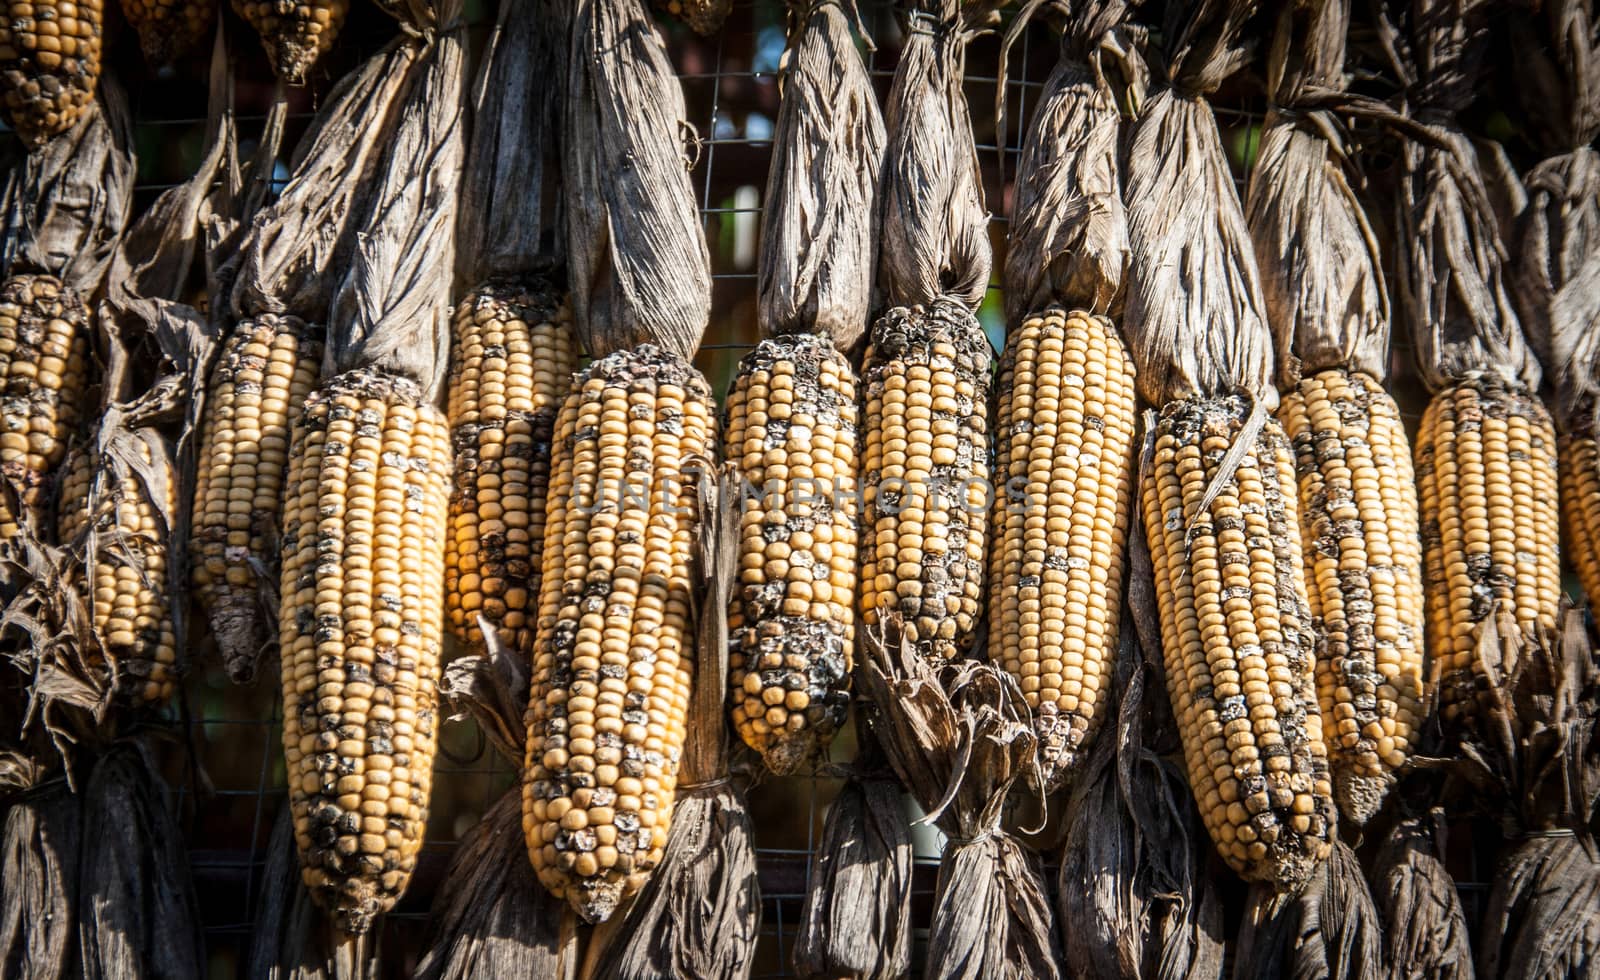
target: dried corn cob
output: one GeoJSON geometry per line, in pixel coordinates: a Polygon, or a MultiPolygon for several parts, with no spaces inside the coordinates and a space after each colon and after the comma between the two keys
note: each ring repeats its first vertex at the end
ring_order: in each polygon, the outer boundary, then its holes
{"type": "Polygon", "coordinates": [[[290,84],[303,84],[316,61],[331,48],[348,12],[349,0],[233,0],[233,10],[261,36],[269,60],[278,76],[290,84]]]}
{"type": "Polygon", "coordinates": [[[1103,713],[1096,705],[1108,691],[1121,613],[1122,562],[1129,519],[1133,445],[1137,415],[1132,365],[1109,319],[1052,307],[1010,333],[998,372],[996,480],[1000,485],[994,507],[988,654],[1016,678],[1036,717],[1047,787],[1056,788],[1078,766],[1078,756],[1103,713]]]}
{"type": "Polygon", "coordinates": [[[797,334],[764,339],[742,363],[727,401],[725,455],[737,465],[743,483],[739,586],[730,613],[730,678],[735,726],[746,743],[761,752],[770,770],[780,774],[792,773],[817,756],[845,720],[855,629],[854,601],[856,577],[856,383],[851,368],[825,335],[797,334]]]}
{"type": "Polygon", "coordinates": [[[189,52],[210,32],[216,13],[216,0],[120,0],[125,18],[136,30],[146,62],[153,68],[166,66],[189,52]]]}
{"type": "Polygon", "coordinates": [[[93,100],[101,68],[102,8],[100,0],[84,0],[80,3],[35,3],[24,0],[7,0],[0,21],[0,80],[3,84],[5,109],[12,125],[29,147],[35,147],[70,129],[93,100]]]}
{"type": "MultiPolygon", "coordinates": [[[[87,382],[89,354],[87,313],[74,291],[52,276],[17,274],[0,285],[0,401],[0,474],[9,484],[23,511],[38,521],[51,470],[62,460],[68,436],[76,426],[87,382]]],[[[0,541],[17,535],[22,514],[11,513],[11,501],[0,495],[0,541]]]]}
{"type": "Polygon", "coordinates": [[[1424,414],[1416,442],[1417,473],[1421,498],[1429,649],[1440,666],[1440,706],[1446,720],[1456,719],[1474,697],[1473,665],[1479,625],[1503,605],[1519,625],[1553,626],[1560,598],[1558,475],[1555,432],[1548,412],[1538,397],[1495,374],[1470,375],[1435,395],[1424,414]]]}
{"type": "Polygon", "coordinates": [[[210,618],[219,648],[232,679],[244,683],[253,678],[256,659],[268,638],[257,570],[276,568],[279,518],[292,428],[318,378],[322,353],[321,332],[295,317],[264,314],[239,323],[227,341],[212,376],[202,422],[199,460],[191,519],[191,580],[210,618]]]}
{"type": "Polygon", "coordinates": [[[296,837],[307,887],[346,934],[362,935],[402,892],[415,865],[426,825],[436,733],[443,605],[443,546],[446,534],[450,460],[446,422],[412,381],[358,368],[329,380],[310,397],[295,425],[284,503],[280,622],[284,746],[296,837]]]}
{"type": "Polygon", "coordinates": [[[892,308],[874,325],[865,363],[866,404],[862,482],[865,506],[861,603],[864,624],[878,625],[881,611],[899,610],[907,637],[921,655],[940,661],[961,657],[971,646],[981,601],[990,489],[986,422],[991,353],[987,337],[966,305],[943,297],[926,306],[892,308]]]}
{"type": "Polygon", "coordinates": [[[710,36],[720,29],[729,12],[732,0],[654,0],[656,7],[687,22],[698,34],[710,36]]]}
{"type": "Polygon", "coordinates": [[[523,286],[500,280],[477,289],[457,307],[447,392],[456,468],[450,507],[451,532],[446,545],[446,600],[450,627],[457,640],[469,646],[482,645],[478,616],[485,616],[505,646],[526,653],[532,650],[542,552],[551,437],[556,413],[568,390],[578,353],[567,307],[547,282],[523,286]]]}
{"type": "Polygon", "coordinates": [[[1558,446],[1562,519],[1567,552],[1575,566],[1581,585],[1593,606],[1600,595],[1600,439],[1591,423],[1560,435],[1558,446]]]}
{"type": "MultiPolygon", "coordinates": [[[[139,703],[158,707],[172,697],[178,680],[177,645],[168,593],[167,541],[158,514],[141,481],[131,474],[114,484],[105,484],[91,514],[91,486],[96,468],[92,454],[79,445],[69,455],[64,468],[58,508],[59,534],[64,545],[83,546],[91,530],[94,546],[88,553],[89,564],[79,587],[88,602],[97,640],[104,658],[116,666],[119,693],[139,703]]],[[[166,492],[168,513],[175,507],[174,488],[168,480],[158,492],[166,492]]],[[[151,462],[149,444],[141,440],[138,444],[146,463],[151,462]]],[[[167,467],[156,467],[163,475],[171,473],[167,467]]]]}
{"type": "Polygon", "coordinates": [[[1288,885],[1304,881],[1329,852],[1335,817],[1313,674],[1312,641],[1297,521],[1294,457],[1279,425],[1269,418],[1209,507],[1200,507],[1229,450],[1247,429],[1248,403],[1239,395],[1177,401],[1164,408],[1155,435],[1154,457],[1142,484],[1142,506],[1155,574],[1169,690],[1184,743],[1188,770],[1204,821],[1225,860],[1244,878],[1288,885]]]}
{"type": "Polygon", "coordinates": [[[692,678],[690,564],[695,523],[695,462],[713,453],[712,399],[705,379],[686,362],[649,344],[608,355],[579,375],[558,419],[554,441],[537,636],[527,713],[528,734],[523,826],[531,859],[545,887],[568,900],[588,922],[604,921],[661,860],[674,800],[692,678]]]}

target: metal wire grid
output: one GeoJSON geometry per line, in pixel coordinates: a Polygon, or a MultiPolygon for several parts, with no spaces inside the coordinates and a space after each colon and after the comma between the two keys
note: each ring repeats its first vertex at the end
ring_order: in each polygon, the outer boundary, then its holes
{"type": "MultiPolygon", "coordinates": [[[[737,0],[726,28],[709,41],[663,23],[701,146],[694,176],[713,260],[713,320],[696,362],[719,392],[725,391],[739,360],[755,343],[755,249],[777,100],[778,60],[785,44],[782,0],[737,0]]],[[[232,686],[213,657],[202,653],[186,687],[190,735],[212,786],[203,794],[183,786],[180,795],[213,976],[233,976],[246,955],[272,824],[285,799],[276,678],[265,676],[253,689],[232,686]]],[[[427,839],[407,895],[386,919],[383,946],[388,973],[404,976],[415,962],[429,905],[460,838],[515,780],[514,767],[495,756],[472,721],[442,727],[427,839]]],[[[821,776],[767,779],[749,791],[763,904],[756,976],[791,977],[789,958],[821,821],[839,783],[821,776]]],[[[997,270],[1002,268],[1010,187],[1001,183],[1015,175],[1027,118],[1054,60],[1054,44],[1042,27],[1028,30],[1014,51],[1006,87],[1007,131],[995,134],[992,113],[998,38],[981,38],[970,49],[967,82],[990,209],[997,270]]],[[[188,176],[176,162],[199,142],[204,112],[194,111],[193,85],[205,78],[202,64],[196,72],[157,77],[131,89],[141,156],[138,204],[188,176]],[[186,114],[169,115],[172,106],[188,106],[186,114]]],[[[900,36],[890,0],[859,0],[864,20],[878,47],[866,57],[880,96],[887,96],[900,36]]],[[[375,11],[358,6],[325,77],[331,79],[381,42],[393,28],[375,11]]],[[[1218,120],[1238,162],[1252,160],[1262,105],[1217,106],[1218,120]]],[[[932,900],[939,840],[930,830],[919,841],[912,921],[925,925],[932,900]]],[[[265,99],[271,79],[258,53],[236,53],[235,73],[241,95],[265,99]]],[[[1467,847],[1456,864],[1468,880],[1460,885],[1473,913],[1484,890],[1475,848],[1467,847]]],[[[1004,337],[998,281],[992,281],[980,317],[998,347],[1004,337]]],[[[291,140],[315,109],[303,96],[290,116],[291,140]]],[[[848,759],[854,748],[848,728],[834,748],[835,759],[848,759]]],[[[260,127],[261,116],[244,113],[242,127],[260,127]]],[[[484,8],[469,4],[469,18],[484,23],[484,8]]]]}

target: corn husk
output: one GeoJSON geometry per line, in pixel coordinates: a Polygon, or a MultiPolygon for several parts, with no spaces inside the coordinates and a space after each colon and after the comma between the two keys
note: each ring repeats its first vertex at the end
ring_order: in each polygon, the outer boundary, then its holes
{"type": "Polygon", "coordinates": [[[844,4],[790,0],[791,35],[766,190],[758,284],[758,312],[762,333],[813,332],[829,335],[842,352],[854,350],[865,333],[871,313],[879,179],[885,143],[884,127],[872,83],[852,38],[844,4]]]}
{"type": "Polygon", "coordinates": [[[731,8],[731,0],[655,0],[655,4],[658,8],[681,18],[699,34],[707,36],[714,34],[720,29],[731,8]]]}
{"type": "Polygon", "coordinates": [[[1386,960],[1393,980],[1472,980],[1474,973],[1466,919],[1457,886],[1446,870],[1443,859],[1445,838],[1444,813],[1439,808],[1421,817],[1402,816],[1384,838],[1368,875],[1373,895],[1382,917],[1386,960]]]}
{"type": "Polygon", "coordinates": [[[76,921],[82,803],[62,779],[40,786],[9,804],[4,813],[4,832],[0,839],[0,973],[15,980],[53,980],[74,974],[78,952],[76,921]]]}
{"type": "Polygon", "coordinates": [[[1233,980],[1276,980],[1281,977],[1365,980],[1383,980],[1386,976],[1380,918],[1355,855],[1345,843],[1335,839],[1331,854],[1298,894],[1280,893],[1267,883],[1252,886],[1235,952],[1233,980]]]}
{"type": "Polygon", "coordinates": [[[286,801],[275,820],[268,844],[247,959],[241,974],[250,980],[378,980],[380,960],[376,950],[369,951],[341,941],[303,884],[294,839],[292,812],[286,801]]]}
{"type": "Polygon", "coordinates": [[[751,974],[762,906],[756,872],[753,830],[742,790],[729,776],[727,715],[725,709],[728,644],[727,612],[738,575],[739,503],[740,483],[731,464],[712,480],[709,460],[704,462],[704,477],[699,481],[700,535],[698,558],[704,586],[688,727],[667,845],[661,861],[624,915],[614,915],[596,927],[581,976],[585,980],[647,980],[658,977],[694,977],[706,980],[739,980],[751,974]]]}
{"type": "Polygon", "coordinates": [[[992,257],[976,147],[963,88],[966,44],[992,23],[996,0],[908,0],[907,31],[886,109],[888,132],[881,197],[882,210],[878,275],[882,295],[889,306],[925,306],[942,296],[954,297],[976,311],[987,289],[992,257]]]}
{"type": "Polygon", "coordinates": [[[596,357],[651,342],[687,360],[693,358],[708,323],[711,298],[709,254],[689,172],[692,164],[684,141],[688,128],[682,90],[654,25],[641,0],[575,0],[562,141],[570,275],[575,326],[587,352],[596,357]]]}
{"type": "MultiPolygon", "coordinates": [[[[1120,0],[1098,0],[1070,10],[1059,4],[1069,21],[1061,40],[1061,56],[1045,83],[1027,133],[1019,163],[1004,273],[1007,316],[1010,323],[1052,305],[1114,315],[1121,312],[1129,252],[1127,218],[1122,196],[1121,138],[1123,105],[1132,110],[1143,98],[1149,74],[1136,48],[1133,30],[1123,23],[1128,5],[1120,0]]],[[[1011,43],[1027,22],[1021,15],[1007,33],[1011,43]]]]}
{"type": "Polygon", "coordinates": [[[1395,68],[1407,85],[1410,116],[1426,128],[1425,138],[1404,139],[1396,221],[1396,287],[1405,320],[1410,323],[1419,374],[1430,390],[1437,391],[1468,375],[1490,372],[1532,391],[1539,387],[1540,371],[1511,301],[1507,253],[1477,147],[1459,130],[1453,118],[1472,101],[1490,31],[1491,2],[1484,0],[1412,0],[1408,33],[1391,27],[1395,68]]]}
{"type": "Polygon", "coordinates": [[[1129,149],[1125,193],[1131,250],[1124,326],[1142,397],[1157,407],[1181,399],[1246,392],[1266,411],[1276,408],[1272,347],[1256,258],[1214,117],[1206,99],[1246,58],[1240,30],[1257,8],[1253,0],[1208,0],[1190,5],[1176,4],[1171,12],[1182,19],[1171,31],[1170,86],[1157,93],[1143,109],[1129,149]]]}
{"type": "Polygon", "coordinates": [[[86,111],[70,131],[44,145],[39,151],[7,160],[0,188],[0,270],[6,275],[36,271],[57,276],[87,301],[98,294],[117,241],[131,216],[135,166],[132,122],[124,92],[108,72],[101,80],[94,109],[86,111]]]}
{"type": "Polygon", "coordinates": [[[1299,376],[1334,368],[1363,372],[1380,381],[1386,377],[1390,334],[1389,306],[1378,245],[1355,189],[1362,182],[1337,115],[1325,109],[1304,109],[1303,103],[1323,104],[1343,90],[1345,37],[1350,17],[1350,0],[1322,0],[1306,5],[1284,5],[1278,15],[1268,72],[1274,99],[1248,189],[1247,216],[1262,279],[1267,316],[1277,342],[1277,378],[1280,389],[1292,386],[1299,376]]]}
{"type": "Polygon", "coordinates": [[[1546,157],[1522,177],[1528,201],[1517,230],[1509,240],[1516,258],[1512,282],[1524,328],[1553,384],[1552,406],[1558,427],[1594,432],[1600,425],[1600,156],[1591,145],[1600,129],[1600,72],[1593,67],[1600,59],[1600,10],[1586,0],[1548,0],[1539,7],[1507,18],[1522,74],[1517,88],[1534,140],[1546,157]]]}
{"type": "Polygon", "coordinates": [[[901,800],[902,793],[871,730],[865,705],[857,716],[859,750],[847,780],[828,810],[821,837],[811,858],[805,903],[792,957],[795,971],[805,978],[858,978],[862,980],[886,980],[907,975],[911,966],[911,902],[913,847],[901,800]]]}

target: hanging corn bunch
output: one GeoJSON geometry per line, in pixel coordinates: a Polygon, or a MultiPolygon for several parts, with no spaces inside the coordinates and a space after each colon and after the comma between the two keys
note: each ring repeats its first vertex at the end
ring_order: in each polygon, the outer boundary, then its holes
{"type": "Polygon", "coordinates": [[[846,718],[854,644],[857,565],[857,384],[847,356],[864,333],[870,313],[877,181],[885,135],[874,94],[839,5],[796,4],[790,15],[794,30],[774,139],[760,262],[760,323],[764,338],[741,363],[727,400],[724,448],[743,484],[739,582],[732,613],[731,691],[734,726],[772,772],[797,772],[817,759],[846,718]]]}
{"type": "Polygon", "coordinates": [[[72,129],[94,101],[101,71],[103,20],[102,0],[89,0],[63,8],[35,4],[21,0],[8,0],[0,9],[0,74],[6,118],[31,151],[40,149],[47,141],[72,129]]]}
{"type": "Polygon", "coordinates": [[[354,948],[407,888],[426,826],[437,727],[444,605],[444,553],[451,462],[447,422],[434,403],[445,372],[457,189],[463,142],[463,43],[459,3],[445,0],[434,13],[435,31],[413,25],[409,56],[394,64],[403,77],[390,131],[375,141],[385,146],[348,270],[334,294],[325,362],[334,374],[311,394],[294,424],[284,498],[279,626],[284,705],[283,736],[292,811],[304,883],[354,948]]]}
{"type": "Polygon", "coordinates": [[[1528,59],[1527,84],[1517,86],[1530,122],[1527,130],[1546,158],[1523,176],[1529,202],[1511,246],[1516,259],[1511,281],[1524,327],[1552,381],[1559,460],[1561,510],[1566,552],[1592,605],[1600,595],[1600,156],[1591,145],[1600,129],[1600,73],[1593,67],[1600,56],[1600,10],[1580,0],[1556,0],[1510,18],[1511,40],[1519,58],[1528,59]]]}
{"type": "Polygon", "coordinates": [[[1343,90],[1345,37],[1350,17],[1349,0],[1321,0],[1281,10],[1268,66],[1275,104],[1251,178],[1246,212],[1263,282],[1265,309],[1278,347],[1278,383],[1284,392],[1277,415],[1296,451],[1301,538],[1316,650],[1317,687],[1337,799],[1343,818],[1361,826],[1377,812],[1420,733],[1423,716],[1424,616],[1417,498],[1410,450],[1397,405],[1384,389],[1390,336],[1388,301],[1376,241],[1344,168],[1351,159],[1333,112],[1296,107],[1310,90],[1320,98],[1343,90]]]}
{"type": "Polygon", "coordinates": [[[457,258],[457,279],[475,285],[456,307],[446,391],[456,476],[450,504],[450,533],[446,547],[446,597],[449,626],[457,642],[470,649],[483,647],[481,617],[505,647],[528,657],[534,645],[553,425],[579,357],[563,286],[555,281],[564,242],[557,219],[560,99],[536,96],[534,88],[566,62],[569,19],[566,0],[510,0],[501,6],[474,95],[474,126],[464,175],[457,258]],[[526,192],[506,197],[505,187],[523,188],[526,192]]]}
{"type": "Polygon", "coordinates": [[[1134,132],[1126,187],[1131,253],[1126,328],[1142,396],[1161,411],[1149,430],[1142,485],[1142,511],[1155,573],[1169,696],[1183,737],[1189,779],[1208,830],[1228,865],[1248,880],[1271,882],[1288,891],[1306,883],[1328,853],[1336,820],[1314,679],[1312,628],[1299,535],[1293,453],[1280,425],[1270,416],[1276,404],[1271,346],[1254,254],[1206,97],[1242,61],[1237,32],[1254,10],[1253,2],[1204,3],[1171,29],[1171,86],[1150,99],[1134,132]]]}
{"type": "Polygon", "coordinates": [[[1438,702],[1448,732],[1472,703],[1472,660],[1478,626],[1503,606],[1519,624],[1552,623],[1560,596],[1559,526],[1555,435],[1550,416],[1536,394],[1541,374],[1511,303],[1506,256],[1475,148],[1452,120],[1473,98],[1473,85],[1487,39],[1489,3],[1417,0],[1412,5],[1408,48],[1401,48],[1397,70],[1411,88],[1411,114],[1429,125],[1430,139],[1405,141],[1396,224],[1400,306],[1412,328],[1419,370],[1432,395],[1416,439],[1416,464],[1421,508],[1428,652],[1440,671],[1438,702]]]}
{"type": "Polygon", "coordinates": [[[1009,332],[996,379],[996,453],[990,553],[989,654],[1016,678],[1036,718],[1046,787],[1053,790],[1069,779],[1100,724],[1117,642],[1137,417],[1133,367],[1108,313],[1120,313],[1128,246],[1118,149],[1122,125],[1117,88],[1134,104],[1142,97],[1144,69],[1121,22],[1127,5],[1112,0],[1061,11],[1069,17],[1060,60],[1045,85],[1021,157],[1006,269],[1009,332]]]}

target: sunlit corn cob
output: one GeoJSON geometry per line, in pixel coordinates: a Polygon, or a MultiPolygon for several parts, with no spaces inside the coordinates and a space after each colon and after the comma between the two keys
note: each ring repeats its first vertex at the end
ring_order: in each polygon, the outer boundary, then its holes
{"type": "Polygon", "coordinates": [[[256,660],[269,635],[268,615],[263,609],[258,570],[277,567],[278,528],[292,427],[318,379],[322,352],[321,332],[295,317],[265,314],[240,322],[225,344],[211,379],[204,412],[191,519],[191,580],[211,620],[213,632],[229,673],[239,683],[253,678],[256,660]]]}
{"type": "MultiPolygon", "coordinates": [[[[53,276],[17,274],[0,285],[0,407],[0,472],[24,510],[39,520],[51,472],[64,455],[68,437],[75,428],[86,391],[89,355],[87,312],[74,292],[53,276]]],[[[12,513],[11,501],[0,494],[0,540],[8,540],[18,532],[19,515],[12,513]]]]}
{"type": "MultiPolygon", "coordinates": [[[[63,474],[58,507],[59,533],[63,544],[79,548],[86,543],[85,533],[94,528],[94,548],[85,555],[88,564],[79,587],[87,600],[100,651],[106,661],[116,663],[118,693],[139,703],[158,707],[175,693],[178,676],[176,637],[169,598],[167,537],[141,479],[131,470],[120,483],[105,479],[92,518],[90,510],[91,481],[96,468],[92,455],[79,445],[69,454],[63,474]]],[[[175,508],[174,487],[169,482],[153,491],[167,494],[168,514],[175,508]]],[[[141,452],[149,463],[149,445],[139,442],[141,452]]],[[[170,468],[156,467],[169,476],[170,468]]]]}
{"type": "Polygon", "coordinates": [[[527,711],[528,738],[523,797],[523,826],[532,862],[543,884],[591,923],[606,920],[622,900],[636,892],[661,859],[675,796],[693,673],[691,558],[696,525],[697,461],[714,453],[713,406],[707,381],[687,363],[648,344],[606,356],[578,376],[558,418],[553,453],[537,634],[527,711]]]}
{"type": "Polygon", "coordinates": [[[1009,334],[997,376],[995,495],[990,561],[989,656],[1017,679],[1035,717],[1047,787],[1053,790],[1069,778],[1103,714],[1099,700],[1108,691],[1120,617],[1124,549],[1129,520],[1137,410],[1133,367],[1113,325],[1103,317],[1053,308],[1029,318],[1009,334]]]}
{"type": "Polygon", "coordinates": [[[846,719],[854,634],[857,561],[856,386],[854,373],[827,336],[784,335],[762,341],[742,363],[726,405],[725,457],[738,466],[743,485],[739,585],[730,610],[730,678],[735,726],[746,743],[761,752],[768,768],[779,774],[794,772],[817,757],[846,719]]]}
{"type": "Polygon", "coordinates": [[[939,662],[959,657],[970,649],[981,605],[990,492],[986,418],[992,353],[986,336],[971,312],[959,301],[940,298],[927,307],[893,308],[875,323],[865,361],[862,481],[864,502],[861,601],[864,624],[878,624],[881,611],[899,610],[906,634],[920,654],[939,662]]]}
{"type": "Polygon", "coordinates": [[[121,0],[124,17],[137,32],[144,57],[150,66],[158,68],[169,64],[189,52],[210,32],[216,13],[217,0],[121,0]]]}
{"type": "Polygon", "coordinates": [[[1553,626],[1561,594],[1557,450],[1552,420],[1538,397],[1491,374],[1467,377],[1435,395],[1424,414],[1415,447],[1421,509],[1429,654],[1439,664],[1441,716],[1453,722],[1474,699],[1473,662],[1477,628],[1499,606],[1523,628],[1536,623],[1553,626]]]}
{"type": "Polygon", "coordinates": [[[426,825],[437,729],[443,609],[443,548],[447,527],[450,456],[446,421],[410,381],[359,368],[326,382],[308,399],[295,427],[284,500],[280,627],[283,697],[283,741],[295,831],[306,886],[344,933],[360,935],[402,895],[414,867],[426,825]]]}
{"type": "Polygon", "coordinates": [[[474,648],[482,644],[479,616],[486,617],[503,645],[525,656],[532,650],[545,519],[545,496],[549,480],[550,442],[556,414],[569,389],[579,353],[568,310],[550,284],[495,282],[476,289],[456,310],[447,393],[456,474],[450,505],[451,532],[446,547],[446,599],[450,629],[459,642],[474,648]]]}
{"type": "Polygon", "coordinates": [[[233,0],[233,10],[260,35],[270,63],[279,77],[291,84],[302,84],[317,60],[331,48],[348,12],[349,0],[233,0]]]}
{"type": "Polygon", "coordinates": [[[1364,373],[1333,369],[1307,377],[1283,397],[1279,413],[1296,452],[1302,537],[1311,610],[1318,626],[1317,686],[1338,802],[1345,817],[1361,825],[1375,814],[1414,745],[1423,715],[1425,609],[1423,603],[1418,507],[1410,448],[1396,404],[1377,382],[1364,373]]]}
{"type": "Polygon", "coordinates": [[[1162,411],[1142,489],[1142,510],[1154,568],[1170,700],[1183,740],[1190,781],[1207,828],[1225,861],[1242,877],[1292,888],[1304,882],[1329,852],[1336,818],[1314,680],[1313,641],[1297,515],[1294,456],[1280,427],[1270,418],[1206,511],[1199,507],[1250,413],[1244,397],[1226,396],[1175,401],[1162,411]]]}
{"type": "Polygon", "coordinates": [[[1560,486],[1566,550],[1571,559],[1592,608],[1600,608],[1600,440],[1591,424],[1561,436],[1559,442],[1560,486]]]}
{"type": "Polygon", "coordinates": [[[93,100],[101,69],[102,21],[101,0],[81,0],[74,2],[3,0],[3,14],[0,18],[0,86],[4,92],[4,106],[12,126],[29,146],[35,147],[70,129],[93,100]]]}

